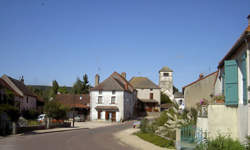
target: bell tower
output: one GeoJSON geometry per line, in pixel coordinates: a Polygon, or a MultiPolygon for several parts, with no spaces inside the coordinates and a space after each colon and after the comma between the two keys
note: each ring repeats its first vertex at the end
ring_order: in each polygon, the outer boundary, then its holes
{"type": "Polygon", "coordinates": [[[159,87],[160,87],[162,92],[168,95],[170,99],[173,95],[173,71],[169,68],[166,66],[162,68],[159,72],[159,87]]]}

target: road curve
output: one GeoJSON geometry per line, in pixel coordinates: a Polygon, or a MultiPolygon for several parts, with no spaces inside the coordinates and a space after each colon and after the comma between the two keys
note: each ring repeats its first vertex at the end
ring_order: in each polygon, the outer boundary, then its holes
{"type": "Polygon", "coordinates": [[[85,129],[69,131],[41,134],[29,134],[4,138],[0,139],[0,150],[134,150],[133,148],[127,145],[121,144],[118,140],[114,138],[113,133],[120,131],[127,128],[131,127],[131,123],[122,124],[113,126],[91,129],[85,129]]]}

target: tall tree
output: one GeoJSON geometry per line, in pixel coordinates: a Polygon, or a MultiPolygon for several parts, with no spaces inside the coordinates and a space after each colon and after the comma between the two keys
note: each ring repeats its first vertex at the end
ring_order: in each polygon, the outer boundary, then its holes
{"type": "Polygon", "coordinates": [[[68,92],[67,88],[65,87],[67,86],[62,86],[64,87],[60,87],[58,90],[58,92],[60,92],[62,94],[67,94],[68,92]]]}
{"type": "Polygon", "coordinates": [[[83,85],[82,81],[78,78],[77,79],[73,86],[72,92],[75,94],[81,94],[83,90],[83,85]]]}
{"type": "Polygon", "coordinates": [[[50,96],[53,97],[57,94],[59,87],[59,85],[55,79],[52,83],[52,87],[50,96]]]}
{"type": "Polygon", "coordinates": [[[84,74],[83,79],[83,92],[82,90],[83,94],[88,94],[89,93],[89,89],[90,87],[87,74],[84,74]]]}

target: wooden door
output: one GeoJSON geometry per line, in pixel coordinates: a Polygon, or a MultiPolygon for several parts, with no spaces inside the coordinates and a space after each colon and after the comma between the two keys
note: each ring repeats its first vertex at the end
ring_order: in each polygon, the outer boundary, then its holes
{"type": "Polygon", "coordinates": [[[109,120],[109,112],[107,110],[105,113],[105,120],[109,120]]]}
{"type": "Polygon", "coordinates": [[[101,112],[103,111],[98,111],[98,119],[101,119],[101,112]]]}
{"type": "Polygon", "coordinates": [[[116,112],[112,112],[112,122],[116,122],[116,112]]]}

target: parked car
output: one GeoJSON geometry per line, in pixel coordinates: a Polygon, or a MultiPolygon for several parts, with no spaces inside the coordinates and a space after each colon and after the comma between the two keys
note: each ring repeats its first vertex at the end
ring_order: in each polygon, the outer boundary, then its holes
{"type": "Polygon", "coordinates": [[[42,122],[45,120],[46,114],[41,114],[40,116],[39,114],[37,121],[42,122]]]}

